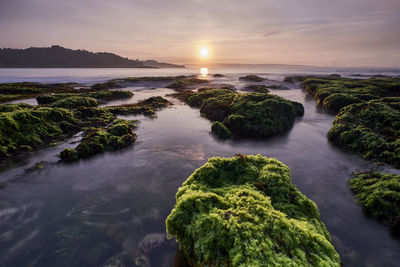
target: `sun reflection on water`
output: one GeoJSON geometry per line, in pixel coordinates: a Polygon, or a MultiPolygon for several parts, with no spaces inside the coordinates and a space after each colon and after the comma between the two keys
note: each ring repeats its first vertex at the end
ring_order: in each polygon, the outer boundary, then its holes
{"type": "Polygon", "coordinates": [[[208,73],[208,68],[200,68],[200,73],[202,77],[207,77],[208,73]]]}

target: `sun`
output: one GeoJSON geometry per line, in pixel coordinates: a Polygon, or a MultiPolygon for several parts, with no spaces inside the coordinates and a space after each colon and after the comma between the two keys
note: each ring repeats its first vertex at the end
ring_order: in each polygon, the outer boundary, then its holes
{"type": "Polygon", "coordinates": [[[209,49],[206,47],[201,47],[200,50],[200,56],[203,60],[204,59],[208,58],[209,54],[209,49]]]}

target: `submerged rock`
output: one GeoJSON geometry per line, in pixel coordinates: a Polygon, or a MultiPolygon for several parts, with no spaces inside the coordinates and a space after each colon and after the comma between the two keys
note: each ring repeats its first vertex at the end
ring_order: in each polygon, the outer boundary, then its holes
{"type": "Polygon", "coordinates": [[[351,190],[356,193],[357,200],[361,203],[367,212],[378,219],[383,221],[389,225],[393,234],[400,236],[400,175],[390,174],[384,174],[376,172],[368,172],[364,173],[356,173],[354,178],[350,182],[351,190]]]}
{"type": "Polygon", "coordinates": [[[177,191],[175,206],[166,220],[167,233],[170,237],[175,236],[181,248],[193,266],[340,266],[340,259],[331,242],[329,234],[320,219],[318,210],[315,203],[302,194],[292,183],[289,168],[277,160],[260,156],[247,156],[239,155],[232,158],[212,158],[204,165],[193,173],[177,191]]]}

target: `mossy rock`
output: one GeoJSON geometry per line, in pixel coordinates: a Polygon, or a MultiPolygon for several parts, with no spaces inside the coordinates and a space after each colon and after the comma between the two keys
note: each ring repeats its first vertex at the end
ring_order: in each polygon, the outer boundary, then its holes
{"type": "Polygon", "coordinates": [[[88,97],[75,96],[71,96],[69,97],[61,98],[61,99],[51,104],[50,107],[57,108],[64,108],[73,109],[79,107],[94,107],[98,105],[98,103],[94,98],[88,97]]]}
{"type": "Polygon", "coordinates": [[[70,162],[78,160],[78,152],[76,150],[69,148],[65,148],[60,154],[61,161],[62,160],[66,162],[70,162]]]}
{"type": "Polygon", "coordinates": [[[232,158],[212,158],[204,165],[193,173],[178,190],[176,197],[176,204],[166,220],[167,233],[170,237],[175,236],[181,248],[193,266],[340,266],[340,257],[331,243],[330,236],[320,218],[318,210],[315,203],[299,192],[292,183],[289,168],[277,160],[260,156],[247,156],[239,155],[232,158]]]}
{"type": "Polygon", "coordinates": [[[350,186],[352,190],[356,195],[358,201],[362,204],[366,211],[376,218],[383,221],[388,224],[395,235],[400,236],[400,175],[386,173],[372,172],[367,172],[363,173],[356,173],[354,177],[350,182],[350,186]]]}
{"type": "Polygon", "coordinates": [[[190,86],[196,85],[199,84],[208,83],[208,80],[196,78],[197,77],[182,77],[184,78],[179,78],[174,81],[168,85],[167,84],[166,88],[177,89],[184,89],[190,86]]]}
{"type": "Polygon", "coordinates": [[[304,115],[304,109],[302,104],[285,99],[279,96],[261,93],[240,93],[227,89],[218,89],[206,88],[197,92],[185,91],[171,95],[187,103],[191,106],[200,107],[200,111],[204,116],[213,121],[217,121],[222,122],[236,137],[266,137],[287,132],[293,125],[296,117],[304,115]]]}
{"type": "Polygon", "coordinates": [[[265,85],[249,84],[251,85],[246,85],[244,88],[245,91],[249,91],[261,93],[267,93],[269,92],[268,88],[269,87],[265,85]]]}
{"type": "Polygon", "coordinates": [[[232,132],[222,123],[218,121],[215,121],[211,126],[211,132],[217,136],[218,137],[222,139],[227,139],[232,137],[232,132]]]}
{"type": "Polygon", "coordinates": [[[366,157],[390,164],[397,167],[400,166],[400,98],[386,98],[382,101],[376,100],[350,105],[341,109],[334,121],[332,127],[328,133],[328,137],[330,141],[338,145],[352,150],[352,151],[360,153],[366,157]]]}
{"type": "Polygon", "coordinates": [[[262,82],[266,80],[267,80],[267,79],[260,77],[256,75],[249,75],[245,76],[239,77],[239,80],[243,81],[256,82],[262,82]]]}
{"type": "Polygon", "coordinates": [[[396,96],[400,95],[400,78],[382,78],[358,79],[342,78],[334,76],[329,76],[327,77],[306,77],[303,82],[304,87],[310,94],[314,96],[318,103],[322,104],[324,108],[332,111],[337,112],[342,108],[351,104],[363,102],[384,97],[396,96]]]}
{"type": "Polygon", "coordinates": [[[0,119],[0,144],[1,156],[0,160],[7,158],[19,152],[28,152],[44,143],[48,143],[53,140],[61,139],[71,133],[69,127],[63,127],[67,124],[72,125],[81,124],[80,120],[76,118],[72,112],[65,109],[54,108],[36,107],[25,105],[6,105],[1,106],[0,119]]]}

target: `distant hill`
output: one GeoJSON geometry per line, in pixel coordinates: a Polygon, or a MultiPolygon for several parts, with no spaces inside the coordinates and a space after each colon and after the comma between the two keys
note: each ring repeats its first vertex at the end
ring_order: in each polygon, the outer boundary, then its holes
{"type": "Polygon", "coordinates": [[[25,49],[18,49],[6,48],[0,49],[0,68],[184,68],[185,66],[167,63],[158,62],[154,60],[141,61],[124,58],[112,53],[101,52],[95,53],[84,50],[74,50],[65,48],[60,46],[55,45],[50,47],[33,47],[25,49]]]}

